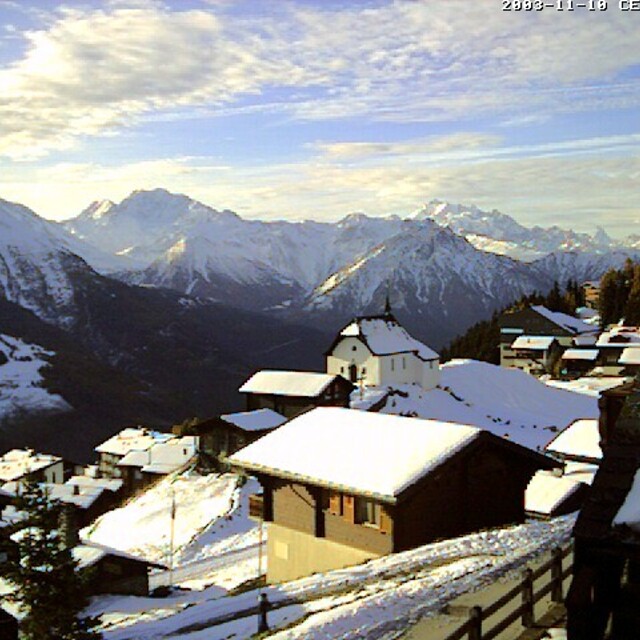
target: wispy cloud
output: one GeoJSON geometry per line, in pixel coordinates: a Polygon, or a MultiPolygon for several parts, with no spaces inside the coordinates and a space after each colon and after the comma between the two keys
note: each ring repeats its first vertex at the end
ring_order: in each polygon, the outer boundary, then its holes
{"type": "Polygon", "coordinates": [[[114,167],[97,164],[61,163],[48,168],[0,166],[0,191],[4,196],[21,200],[43,214],[67,218],[88,204],[88,199],[108,197],[119,200],[135,189],[161,186],[191,195],[218,208],[230,208],[247,217],[303,219],[336,219],[356,209],[374,215],[394,213],[407,214],[432,197],[500,209],[529,224],[558,224],[589,230],[600,224],[620,235],[632,232],[638,217],[636,185],[640,176],[640,135],[631,135],[505,148],[490,138],[463,157],[455,154],[461,138],[431,140],[431,147],[443,150],[437,161],[432,154],[422,155],[424,140],[408,142],[393,148],[394,156],[386,146],[382,154],[375,143],[368,149],[373,155],[349,154],[347,163],[342,155],[327,155],[321,147],[306,161],[256,166],[222,164],[213,158],[180,157],[125,164],[114,167]],[[28,184],[38,184],[26,200],[18,196],[28,184]],[[71,202],[75,205],[65,210],[52,210],[52,203],[71,202]]]}

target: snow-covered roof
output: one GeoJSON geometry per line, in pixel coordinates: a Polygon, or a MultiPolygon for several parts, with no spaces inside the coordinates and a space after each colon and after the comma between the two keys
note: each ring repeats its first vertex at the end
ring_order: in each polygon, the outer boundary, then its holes
{"type": "Polygon", "coordinates": [[[540,470],[534,475],[525,492],[525,510],[530,513],[535,513],[543,515],[551,515],[555,509],[578,490],[586,484],[564,476],[558,476],[552,471],[540,470]]]}
{"type": "Polygon", "coordinates": [[[571,457],[583,458],[596,461],[602,459],[602,451],[600,445],[599,423],[597,419],[581,419],[575,421],[554,438],[545,448],[548,453],[571,457]]]}
{"type": "Polygon", "coordinates": [[[562,354],[562,359],[567,360],[581,360],[592,361],[596,360],[599,353],[597,349],[568,349],[562,354]]]}
{"type": "Polygon", "coordinates": [[[140,468],[143,472],[159,474],[168,474],[180,468],[196,455],[198,448],[198,436],[184,436],[179,438],[173,438],[167,441],[155,444],[146,450],[138,451],[131,451],[118,462],[118,466],[123,467],[127,466],[140,468]]]}
{"type": "Polygon", "coordinates": [[[221,415],[220,418],[226,422],[247,431],[258,431],[275,428],[281,426],[288,419],[271,409],[263,408],[258,410],[221,415]]]}
{"type": "Polygon", "coordinates": [[[633,346],[627,347],[623,350],[618,362],[619,364],[628,365],[640,365],[640,345],[633,346]]]}
{"type": "Polygon", "coordinates": [[[131,451],[136,450],[146,450],[154,444],[158,442],[163,442],[174,437],[172,434],[163,433],[143,428],[133,428],[129,427],[124,429],[112,437],[95,448],[95,452],[123,456],[131,451]]]}
{"type": "Polygon", "coordinates": [[[73,476],[64,484],[72,486],[79,486],[81,491],[84,487],[99,488],[116,493],[122,486],[123,482],[121,479],[101,478],[96,478],[91,476],[83,475],[81,476],[73,476]]]}
{"type": "Polygon", "coordinates": [[[53,455],[37,453],[29,449],[13,449],[0,456],[0,481],[4,482],[8,482],[19,479],[36,471],[44,469],[63,460],[62,458],[53,455]]]}
{"type": "Polygon", "coordinates": [[[591,325],[577,318],[561,312],[552,311],[541,305],[534,305],[530,308],[558,326],[573,334],[592,333],[596,330],[593,325],[591,325]]]}
{"type": "Polygon", "coordinates": [[[164,474],[168,474],[178,470],[191,460],[197,454],[198,448],[198,436],[183,436],[183,437],[164,443],[157,444],[150,449],[151,458],[149,462],[142,467],[142,471],[147,473],[164,474]]]}
{"type": "Polygon", "coordinates": [[[631,327],[617,326],[607,331],[603,332],[599,337],[596,343],[598,347],[625,347],[625,345],[629,345],[638,344],[640,347],[640,334],[637,327],[631,327]]]}
{"type": "Polygon", "coordinates": [[[542,350],[543,351],[549,348],[556,338],[552,336],[535,336],[521,335],[511,345],[512,350],[513,349],[542,350]]]}
{"type": "Polygon", "coordinates": [[[596,345],[598,336],[594,334],[592,335],[580,335],[573,337],[573,344],[578,347],[591,346],[596,345]]]}
{"type": "Polygon", "coordinates": [[[400,353],[414,353],[423,360],[431,360],[438,359],[439,355],[430,348],[414,338],[403,328],[393,316],[382,316],[378,317],[369,317],[357,318],[343,329],[339,335],[343,337],[358,337],[362,339],[374,355],[388,355],[400,353]]]}
{"type": "Polygon", "coordinates": [[[291,477],[356,493],[361,493],[393,500],[408,487],[466,446],[481,434],[481,429],[465,425],[387,415],[334,407],[319,407],[299,416],[230,457],[229,462],[250,470],[268,472],[285,477],[291,477]]]}
{"type": "Polygon", "coordinates": [[[626,525],[637,533],[640,533],[640,468],[635,474],[633,482],[624,502],[618,511],[612,522],[613,526],[620,525],[626,525]]]}
{"type": "Polygon", "coordinates": [[[256,373],[241,386],[239,391],[243,393],[259,393],[288,396],[313,397],[320,395],[337,376],[334,374],[300,371],[263,370],[256,373]]]}
{"type": "Polygon", "coordinates": [[[88,541],[82,541],[80,544],[73,548],[72,553],[74,558],[78,563],[78,568],[83,569],[94,565],[106,556],[112,556],[124,558],[157,567],[163,566],[140,557],[129,554],[111,547],[88,541]]]}

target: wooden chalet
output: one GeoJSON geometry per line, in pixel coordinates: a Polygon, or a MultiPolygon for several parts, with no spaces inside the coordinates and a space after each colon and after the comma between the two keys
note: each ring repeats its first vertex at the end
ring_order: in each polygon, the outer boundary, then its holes
{"type": "Polygon", "coordinates": [[[629,640],[638,638],[640,626],[640,388],[620,389],[603,402],[608,410],[601,420],[603,457],[593,483],[591,492],[579,514],[574,530],[575,546],[573,579],[566,601],[568,616],[567,628],[569,640],[602,640],[606,638],[629,640]],[[625,398],[621,410],[611,411],[612,398],[616,401],[625,398]]]}
{"type": "Polygon", "coordinates": [[[597,328],[577,318],[563,313],[551,311],[542,305],[535,305],[518,311],[504,313],[499,317],[498,322],[500,329],[500,364],[507,367],[514,366],[517,355],[511,347],[519,336],[540,337],[553,337],[563,349],[570,347],[575,337],[596,333],[597,328]]]}
{"type": "Polygon", "coordinates": [[[634,363],[638,358],[632,354],[635,349],[639,349],[638,353],[640,353],[640,333],[637,327],[616,326],[611,329],[602,333],[598,338],[596,345],[599,350],[599,355],[597,363],[600,371],[606,375],[623,375],[627,366],[631,366],[632,371],[635,367],[634,363]],[[621,357],[626,353],[625,361],[621,362],[621,357]]]}
{"type": "Polygon", "coordinates": [[[144,427],[126,427],[95,448],[98,455],[98,475],[103,478],[122,478],[122,468],[118,466],[125,456],[134,451],[146,451],[155,444],[165,442],[173,437],[172,435],[151,430],[144,427]]]}
{"type": "Polygon", "coordinates": [[[552,336],[534,336],[522,335],[517,337],[511,345],[511,349],[514,355],[512,360],[509,366],[520,369],[533,375],[540,375],[553,372],[554,366],[562,354],[562,348],[556,338],[552,336]]]}
{"type": "Polygon", "coordinates": [[[348,407],[351,393],[355,388],[353,384],[340,375],[302,371],[289,371],[263,370],[257,372],[240,387],[239,391],[245,395],[247,411],[269,408],[287,418],[291,418],[314,407],[323,406],[331,406],[348,407]]]}
{"type": "Polygon", "coordinates": [[[574,379],[585,375],[595,368],[599,353],[597,349],[570,348],[562,353],[560,365],[560,376],[565,379],[574,379]]]}
{"type": "MultiPolygon", "coordinates": [[[[525,520],[524,491],[536,470],[559,466],[552,459],[475,427],[338,408],[317,408],[296,418],[229,458],[231,464],[257,477],[264,488],[261,504],[262,517],[268,524],[268,581],[274,582],[357,563],[389,553],[410,549],[435,540],[525,520]]],[[[254,509],[261,503],[253,500],[254,509]]]]}
{"type": "Polygon", "coordinates": [[[60,457],[54,455],[38,453],[30,449],[13,449],[0,456],[0,483],[9,483],[17,487],[22,486],[29,482],[63,484],[72,471],[73,465],[67,463],[60,457]]]}
{"type": "Polygon", "coordinates": [[[149,573],[152,568],[165,569],[163,565],[140,558],[109,547],[91,542],[83,542],[73,548],[73,556],[78,562],[78,571],[83,572],[88,572],[88,590],[91,595],[104,594],[117,594],[145,596],[149,595],[149,573]]]}

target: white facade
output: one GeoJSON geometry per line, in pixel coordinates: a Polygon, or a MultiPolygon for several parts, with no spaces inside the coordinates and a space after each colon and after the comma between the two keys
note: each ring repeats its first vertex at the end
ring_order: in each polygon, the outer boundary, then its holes
{"type": "Polygon", "coordinates": [[[343,330],[328,354],[326,367],[327,373],[341,375],[355,384],[362,384],[368,386],[394,386],[406,384],[417,384],[426,390],[434,388],[440,381],[440,371],[438,355],[414,339],[395,321],[375,318],[356,321],[343,330]],[[413,349],[389,353],[374,352],[367,339],[367,327],[366,323],[383,323],[388,333],[399,333],[404,342],[413,349]],[[353,335],[356,323],[360,330],[358,335],[353,335]]]}

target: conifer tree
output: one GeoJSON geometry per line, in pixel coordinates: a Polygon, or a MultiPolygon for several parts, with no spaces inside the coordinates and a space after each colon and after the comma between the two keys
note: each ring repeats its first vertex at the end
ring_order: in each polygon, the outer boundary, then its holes
{"type": "Polygon", "coordinates": [[[624,316],[626,324],[636,325],[640,324],[640,265],[636,265],[633,269],[632,281],[629,294],[624,309],[624,316]]]}
{"type": "Polygon", "coordinates": [[[62,542],[59,532],[61,504],[51,500],[41,485],[31,484],[18,499],[17,508],[26,514],[25,527],[15,535],[17,550],[1,567],[1,575],[16,587],[11,597],[19,606],[24,616],[20,624],[21,637],[27,640],[91,640],[102,637],[95,629],[98,620],[91,618],[80,618],[79,615],[89,602],[83,579],[78,573],[77,566],[70,549],[62,542]]]}

